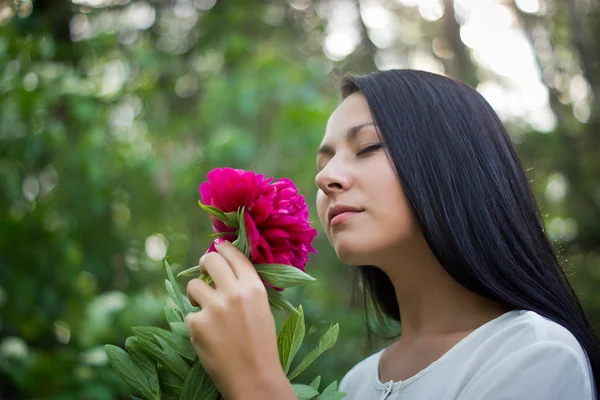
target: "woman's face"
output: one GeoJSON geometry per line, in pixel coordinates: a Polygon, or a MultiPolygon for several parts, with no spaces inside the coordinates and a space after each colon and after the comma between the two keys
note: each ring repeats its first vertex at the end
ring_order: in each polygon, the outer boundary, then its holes
{"type": "Polygon", "coordinates": [[[407,243],[419,232],[384,144],[378,135],[366,99],[362,93],[357,92],[345,98],[332,114],[328,121],[325,134],[317,155],[317,167],[318,173],[315,180],[319,189],[316,200],[319,218],[328,237],[341,261],[351,265],[379,265],[395,255],[403,243],[407,243]],[[330,220],[331,212],[335,214],[345,209],[354,211],[343,213],[330,220]]]}

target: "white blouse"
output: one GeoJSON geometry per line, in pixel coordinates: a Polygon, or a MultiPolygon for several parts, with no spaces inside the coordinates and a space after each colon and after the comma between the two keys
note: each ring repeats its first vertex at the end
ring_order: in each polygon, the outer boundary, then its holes
{"type": "Polygon", "coordinates": [[[345,400],[565,400],[597,400],[591,367],[587,355],[577,340],[566,328],[532,311],[512,310],[486,323],[469,334],[433,363],[415,375],[403,381],[381,382],[379,378],[379,360],[384,349],[373,354],[353,367],[342,379],[338,390],[347,393],[345,400]]]}

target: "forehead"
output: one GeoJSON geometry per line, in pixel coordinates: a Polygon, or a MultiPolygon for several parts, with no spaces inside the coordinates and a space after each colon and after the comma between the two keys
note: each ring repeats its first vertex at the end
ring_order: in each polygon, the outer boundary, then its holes
{"type": "MultiPolygon", "coordinates": [[[[322,143],[336,141],[344,138],[348,129],[352,127],[374,121],[368,106],[366,99],[362,93],[356,92],[344,99],[334,111],[331,115],[327,123],[325,134],[322,143]]],[[[367,129],[369,132],[373,129],[367,129]]]]}

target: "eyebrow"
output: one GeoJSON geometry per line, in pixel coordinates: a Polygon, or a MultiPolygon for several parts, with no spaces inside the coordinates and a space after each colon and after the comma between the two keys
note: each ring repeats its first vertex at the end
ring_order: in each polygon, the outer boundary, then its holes
{"type": "MultiPolygon", "coordinates": [[[[354,141],[359,131],[365,127],[370,126],[375,126],[374,122],[368,122],[361,124],[357,125],[348,129],[346,133],[346,140],[349,142],[354,141]]],[[[334,153],[333,147],[327,144],[323,144],[317,151],[317,155],[322,154],[330,154],[334,153]]]]}

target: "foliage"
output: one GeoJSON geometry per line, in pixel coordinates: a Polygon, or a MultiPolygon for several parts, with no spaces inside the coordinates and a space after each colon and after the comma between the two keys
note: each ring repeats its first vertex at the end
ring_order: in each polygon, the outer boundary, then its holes
{"type": "MultiPolygon", "coordinates": [[[[172,301],[177,305],[172,309],[165,302],[165,315],[172,331],[151,326],[131,328],[134,334],[126,339],[126,351],[117,346],[105,345],[110,364],[132,391],[135,396],[148,400],[172,399],[191,400],[199,399],[208,400],[217,400],[221,397],[211,378],[204,369],[190,341],[190,335],[184,322],[188,313],[198,311],[182,293],[169,264],[165,259],[165,264],[167,275],[166,288],[172,301]]],[[[279,331],[277,341],[281,364],[290,381],[296,377],[326,351],[331,349],[337,340],[339,333],[339,324],[332,325],[321,337],[317,345],[298,365],[292,372],[288,373],[291,364],[304,339],[305,323],[302,305],[296,308],[288,302],[285,309],[291,313],[279,331]]],[[[263,279],[284,289],[315,280],[294,266],[275,264],[263,264],[258,275],[263,279]],[[267,277],[268,266],[274,268],[267,277]]],[[[320,394],[317,383],[310,386],[294,383],[292,385],[298,397],[307,400],[325,396],[342,399],[344,394],[337,391],[337,382],[335,381],[320,394]]],[[[243,229],[239,229],[238,238],[234,243],[241,251],[243,247],[243,229]]],[[[242,207],[236,220],[242,227],[244,219],[242,207]]],[[[273,291],[268,293],[270,302],[273,292],[281,296],[279,291],[273,291]]],[[[229,217],[222,213],[221,219],[226,221],[229,217]]]]}
{"type": "MultiPolygon", "coordinates": [[[[426,56],[428,64],[475,85],[492,82],[503,87],[509,83],[461,41],[466,15],[450,0],[439,1],[445,13],[436,19],[401,0],[390,11],[393,15],[395,38],[383,44],[366,13],[357,13],[359,1],[342,2],[354,6],[357,40],[349,55],[327,54],[326,36],[340,24],[333,16],[336,2],[328,0],[257,1],[164,0],[133,1],[0,0],[0,398],[89,399],[125,398],[129,390],[109,366],[102,343],[114,343],[125,348],[130,326],[153,325],[171,329],[164,321],[164,302],[169,296],[163,288],[161,261],[166,252],[181,263],[172,266],[177,273],[195,262],[208,245],[210,227],[197,208],[197,185],[211,168],[225,165],[263,172],[269,176],[292,178],[309,200],[314,197],[314,155],[330,114],[339,99],[333,78],[342,71],[363,72],[384,66],[392,54],[400,65],[421,67],[416,61],[426,56]]],[[[523,11],[510,1],[504,5],[531,45],[555,123],[549,131],[540,131],[524,117],[505,118],[530,176],[550,233],[593,323],[600,321],[600,300],[596,288],[600,279],[600,117],[599,8],[569,0],[545,0],[538,11],[523,11]]],[[[340,264],[322,233],[314,244],[320,254],[310,259],[307,270],[318,282],[285,291],[292,304],[302,303],[307,316],[305,342],[295,356],[303,360],[316,345],[329,320],[339,320],[342,334],[336,346],[297,377],[301,384],[320,370],[326,383],[338,379],[356,362],[387,342],[366,343],[360,308],[348,310],[352,280],[348,267],[340,264]]],[[[285,323],[283,310],[277,316],[278,328],[285,323]]]]}

